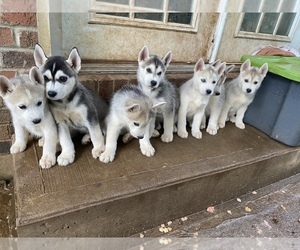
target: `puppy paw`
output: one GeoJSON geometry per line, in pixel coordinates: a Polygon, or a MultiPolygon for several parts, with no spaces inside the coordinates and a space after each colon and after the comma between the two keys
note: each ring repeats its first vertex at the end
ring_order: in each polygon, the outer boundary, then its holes
{"type": "Polygon", "coordinates": [[[81,140],[82,145],[86,145],[90,143],[91,141],[90,135],[88,133],[84,135],[81,140]]]}
{"type": "Polygon", "coordinates": [[[235,123],[236,127],[238,127],[240,129],[245,129],[245,125],[242,121],[242,123],[235,123]]]}
{"type": "Polygon", "coordinates": [[[148,157],[150,157],[154,155],[155,153],[155,149],[150,145],[144,145],[140,147],[141,149],[142,154],[148,157]]]}
{"type": "Polygon", "coordinates": [[[23,152],[26,148],[26,144],[22,143],[15,143],[11,146],[10,151],[10,153],[13,154],[20,153],[18,152],[23,152]]]}
{"type": "Polygon", "coordinates": [[[167,135],[165,133],[161,136],[161,140],[166,143],[172,142],[173,140],[173,134],[167,135]]]}
{"type": "Polygon", "coordinates": [[[205,124],[201,124],[200,129],[205,129],[206,127],[206,125],[205,124]]]}
{"type": "Polygon", "coordinates": [[[225,123],[219,122],[218,124],[219,128],[224,128],[225,127],[225,123]]]}
{"type": "Polygon", "coordinates": [[[48,169],[54,165],[55,165],[56,161],[56,159],[55,155],[43,155],[39,162],[39,166],[40,165],[42,169],[48,169]]]}
{"type": "Polygon", "coordinates": [[[92,155],[94,159],[96,159],[100,157],[101,153],[105,151],[105,146],[102,146],[98,147],[94,147],[92,150],[92,155]]]}
{"type": "Polygon", "coordinates": [[[153,138],[161,136],[160,135],[160,134],[158,130],[154,129],[153,134],[152,132],[152,136],[153,138]]]}
{"type": "Polygon", "coordinates": [[[187,138],[188,136],[188,132],[186,131],[182,131],[178,130],[177,135],[182,138],[187,138]]]}
{"type": "Polygon", "coordinates": [[[196,138],[197,139],[201,139],[202,137],[202,132],[200,131],[192,131],[192,136],[196,138]]]}
{"type": "Polygon", "coordinates": [[[122,140],[124,144],[128,144],[129,142],[133,140],[134,137],[129,133],[127,133],[123,135],[122,140]]]}
{"type": "Polygon", "coordinates": [[[115,153],[114,152],[110,152],[107,150],[105,151],[100,155],[99,160],[104,163],[108,163],[113,161],[115,156],[115,153]]]}
{"type": "Polygon", "coordinates": [[[176,125],[174,125],[173,128],[173,133],[177,133],[178,130],[176,125]]]}
{"type": "Polygon", "coordinates": [[[58,157],[57,159],[58,165],[62,166],[66,166],[74,162],[75,158],[75,152],[62,152],[58,157]]]}
{"type": "Polygon", "coordinates": [[[218,130],[218,127],[213,125],[209,125],[207,128],[206,132],[207,130],[207,134],[208,133],[211,135],[216,135],[218,130]]]}
{"type": "Polygon", "coordinates": [[[237,117],[233,116],[229,118],[230,122],[235,123],[236,123],[236,118],[237,117]]]}
{"type": "Polygon", "coordinates": [[[38,141],[38,145],[39,147],[43,147],[44,145],[45,140],[44,137],[40,138],[38,141]]]}

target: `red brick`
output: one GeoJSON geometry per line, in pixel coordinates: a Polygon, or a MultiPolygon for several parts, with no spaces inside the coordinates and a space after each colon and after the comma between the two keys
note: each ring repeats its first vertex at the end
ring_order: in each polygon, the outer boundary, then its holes
{"type": "Polygon", "coordinates": [[[4,51],[6,52],[2,52],[2,56],[3,68],[29,68],[35,65],[33,57],[33,53],[16,51],[4,51]]]}
{"type": "Polygon", "coordinates": [[[2,13],[0,16],[0,23],[6,24],[13,25],[27,26],[36,27],[37,25],[36,13],[2,13]]]}
{"type": "Polygon", "coordinates": [[[36,12],[36,0],[2,0],[2,4],[1,6],[2,12],[36,12]]]}
{"type": "Polygon", "coordinates": [[[8,78],[13,78],[17,75],[17,71],[0,71],[0,75],[2,75],[8,78]]]}
{"type": "Polygon", "coordinates": [[[14,40],[14,36],[13,32],[11,28],[0,27],[0,46],[14,46],[15,44],[14,40]]]}
{"type": "Polygon", "coordinates": [[[20,47],[25,48],[33,48],[38,41],[38,33],[34,31],[25,31],[25,30],[21,32],[20,37],[20,47]]]}

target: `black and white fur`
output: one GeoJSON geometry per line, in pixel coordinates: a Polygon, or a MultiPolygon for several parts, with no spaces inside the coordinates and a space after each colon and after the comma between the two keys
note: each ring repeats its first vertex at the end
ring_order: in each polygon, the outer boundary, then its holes
{"type": "Polygon", "coordinates": [[[53,117],[50,111],[45,95],[44,81],[41,72],[35,67],[30,69],[29,76],[19,76],[10,80],[3,76],[0,76],[0,94],[11,113],[14,127],[15,140],[10,149],[11,154],[19,153],[20,152],[25,151],[29,137],[29,133],[36,137],[43,138],[43,153],[41,159],[39,160],[39,164],[43,169],[47,169],[56,164],[56,147],[58,138],[56,125],[53,117]]]}
{"type": "Polygon", "coordinates": [[[244,115],[249,105],[253,100],[257,91],[260,87],[262,82],[268,71],[268,64],[266,63],[259,68],[251,66],[251,62],[248,58],[241,66],[239,76],[226,84],[225,87],[225,102],[218,121],[219,128],[224,128],[227,120],[229,120],[236,125],[239,129],[245,129],[245,125],[243,122],[244,115]]]}
{"type": "Polygon", "coordinates": [[[106,149],[100,156],[100,161],[107,163],[114,160],[117,147],[117,140],[120,134],[128,133],[135,138],[139,139],[141,153],[148,157],[153,156],[155,152],[155,150],[150,142],[150,123],[155,117],[156,109],[166,103],[153,104],[152,100],[146,95],[145,95],[141,89],[134,85],[125,85],[113,95],[110,105],[109,113],[106,119],[106,125],[107,129],[106,138],[106,149]]]}
{"type": "Polygon", "coordinates": [[[65,166],[72,163],[75,158],[75,152],[74,145],[71,138],[71,130],[74,130],[89,134],[91,141],[93,145],[92,154],[96,160],[105,149],[104,138],[100,125],[104,120],[108,110],[108,106],[105,102],[97,93],[86,87],[78,81],[77,75],[81,68],[81,59],[76,48],[72,49],[67,59],[60,56],[52,56],[48,58],[45,54],[41,46],[37,44],[34,51],[34,57],[36,65],[41,71],[45,79],[46,95],[49,100],[51,110],[58,125],[59,135],[59,140],[62,150],[57,160],[59,165],[65,166]]]}
{"type": "MultiPolygon", "coordinates": [[[[225,100],[225,83],[228,73],[232,71],[234,69],[235,65],[229,65],[231,66],[226,66],[226,68],[222,75],[220,77],[215,87],[214,92],[214,93],[210,98],[205,110],[205,115],[204,115],[202,120],[201,129],[202,129],[206,128],[206,123],[208,118],[208,121],[206,132],[210,134],[211,135],[216,135],[218,131],[219,127],[218,124],[218,120],[224,104],[225,100]]],[[[217,67],[222,63],[220,62],[222,61],[218,60],[213,64],[211,64],[215,67],[217,67]]]]}
{"type": "MultiPolygon", "coordinates": [[[[170,63],[172,59],[172,53],[168,52],[162,59],[155,55],[151,56],[149,54],[149,50],[146,45],[140,52],[138,58],[138,63],[139,65],[137,75],[138,81],[138,85],[144,92],[148,96],[152,99],[154,103],[165,102],[166,104],[162,107],[158,109],[157,114],[158,116],[162,116],[164,132],[161,136],[162,141],[167,143],[173,141],[173,132],[180,101],[179,98],[179,94],[177,88],[165,78],[165,74],[166,70],[170,63]]],[[[152,134],[154,131],[154,126],[155,120],[153,120],[151,126],[152,134]]]]}

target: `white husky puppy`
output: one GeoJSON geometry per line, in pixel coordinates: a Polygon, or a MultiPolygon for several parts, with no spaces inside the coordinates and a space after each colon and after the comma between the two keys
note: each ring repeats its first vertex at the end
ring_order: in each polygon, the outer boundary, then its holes
{"type": "Polygon", "coordinates": [[[48,169],[56,163],[56,146],[58,138],[56,125],[46,100],[43,76],[37,68],[34,67],[30,69],[29,76],[20,76],[10,80],[3,76],[0,76],[0,94],[11,113],[14,127],[15,141],[10,149],[11,154],[13,154],[24,151],[26,148],[30,132],[35,137],[43,137],[44,144],[43,147],[43,153],[39,163],[41,168],[48,169]]]}
{"type": "MultiPolygon", "coordinates": [[[[228,73],[234,69],[235,65],[229,65],[231,66],[226,66],[226,68],[222,75],[220,77],[218,81],[214,90],[214,93],[210,98],[205,110],[205,115],[203,116],[201,128],[202,129],[206,128],[206,123],[207,118],[209,118],[207,127],[206,132],[212,135],[216,135],[219,128],[218,125],[218,120],[224,104],[225,100],[225,88],[224,84],[226,80],[228,73]]],[[[221,63],[220,59],[213,64],[214,67],[218,67],[221,63]]]]}
{"type": "Polygon", "coordinates": [[[100,156],[100,161],[107,163],[113,161],[117,147],[117,140],[120,134],[128,132],[135,138],[139,139],[141,152],[145,155],[149,157],[154,155],[155,151],[150,142],[150,128],[149,128],[151,120],[155,119],[156,109],[166,104],[163,102],[154,105],[151,99],[143,93],[141,89],[134,85],[125,85],[113,95],[110,106],[109,114],[106,118],[106,125],[107,129],[106,136],[106,149],[100,156]]]}
{"type": "Polygon", "coordinates": [[[98,158],[103,151],[105,146],[104,139],[100,125],[104,120],[108,110],[108,106],[103,99],[94,91],[81,84],[78,79],[78,73],[81,68],[81,59],[76,48],[72,49],[67,59],[60,56],[52,56],[48,58],[40,46],[36,44],[34,52],[34,57],[36,65],[40,68],[45,80],[46,92],[50,107],[56,122],[58,124],[59,140],[62,150],[57,160],[59,165],[65,166],[73,162],[75,158],[75,150],[71,135],[71,131],[78,131],[90,135],[83,137],[85,142],[89,136],[93,145],[92,154],[93,158],[98,158]]]}
{"type": "MultiPolygon", "coordinates": [[[[166,70],[170,63],[172,59],[172,53],[168,52],[162,59],[155,55],[151,56],[150,57],[148,48],[145,46],[140,52],[138,58],[138,64],[139,64],[137,76],[138,80],[138,85],[144,92],[147,95],[152,99],[154,103],[165,102],[167,104],[157,110],[157,115],[162,116],[163,123],[163,127],[164,131],[161,137],[162,141],[167,143],[173,141],[173,131],[179,106],[179,94],[177,88],[172,84],[165,78],[165,74],[166,70]]],[[[151,129],[154,128],[154,124],[151,125],[151,129]]],[[[153,118],[153,124],[155,121],[153,118]]]]}
{"type": "Polygon", "coordinates": [[[186,125],[187,121],[192,121],[192,136],[198,139],[202,139],[202,133],[200,130],[201,121],[205,111],[206,106],[208,103],[211,96],[214,92],[214,90],[219,78],[223,73],[227,64],[223,63],[216,68],[211,65],[205,65],[204,61],[201,57],[195,65],[194,70],[194,74],[193,78],[189,80],[180,87],[180,106],[178,114],[178,136],[184,138],[188,138],[188,133],[186,129],[186,125]]]}
{"type": "Polygon", "coordinates": [[[268,71],[268,63],[263,64],[260,68],[252,67],[249,58],[241,65],[240,72],[239,76],[235,79],[230,82],[226,83],[225,88],[225,102],[221,113],[219,119],[218,123],[220,128],[225,127],[225,123],[228,119],[235,124],[237,128],[244,129],[245,125],[243,122],[244,115],[246,111],[248,106],[253,100],[256,92],[260,87],[262,82],[268,71]]]}

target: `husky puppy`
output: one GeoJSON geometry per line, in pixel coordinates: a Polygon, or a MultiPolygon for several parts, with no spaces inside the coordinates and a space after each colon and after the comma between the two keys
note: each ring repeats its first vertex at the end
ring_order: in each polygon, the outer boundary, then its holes
{"type": "MultiPolygon", "coordinates": [[[[48,58],[45,54],[41,46],[37,44],[34,51],[34,57],[36,65],[41,71],[45,79],[46,95],[49,100],[51,110],[58,125],[59,136],[59,140],[62,150],[57,160],[59,165],[65,166],[73,162],[75,158],[75,152],[74,145],[72,141],[70,131],[78,131],[89,134],[91,141],[93,145],[92,154],[96,160],[104,150],[104,137],[101,130],[100,125],[104,120],[108,109],[108,107],[104,100],[96,93],[79,82],[77,75],[81,67],[81,59],[76,48],[73,48],[67,59],[60,56],[52,56],[48,58]]],[[[85,141],[88,136],[85,136],[85,141]]]]}
{"type": "Polygon", "coordinates": [[[25,150],[28,142],[29,134],[30,133],[34,136],[39,137],[43,137],[44,144],[42,157],[39,161],[39,165],[44,169],[50,168],[52,166],[56,163],[56,146],[58,138],[56,125],[46,100],[43,76],[37,68],[34,67],[30,69],[29,76],[20,76],[10,80],[3,76],[0,76],[0,94],[11,113],[14,127],[15,137],[15,141],[10,149],[10,153],[13,154],[21,152],[25,150]]]}
{"type": "MultiPolygon", "coordinates": [[[[170,63],[172,59],[172,53],[168,52],[163,59],[162,59],[155,55],[151,56],[150,57],[148,48],[145,46],[140,52],[138,58],[138,63],[139,65],[137,75],[138,81],[138,85],[144,92],[148,96],[152,99],[154,103],[165,102],[167,103],[164,106],[157,110],[158,115],[161,116],[162,114],[163,125],[164,131],[161,137],[162,141],[167,143],[173,141],[173,133],[174,125],[176,121],[176,117],[179,106],[179,94],[177,88],[173,85],[165,78],[165,74],[166,70],[170,63]]],[[[154,124],[150,126],[154,128],[154,124]]],[[[153,124],[156,121],[153,119],[153,124]]],[[[155,132],[154,130],[151,132],[155,132]]]]}
{"type": "MultiPolygon", "coordinates": [[[[218,125],[218,121],[225,99],[225,88],[224,84],[226,80],[228,73],[234,69],[235,65],[231,65],[229,66],[228,66],[220,77],[215,87],[214,92],[214,93],[210,98],[205,110],[205,115],[203,116],[201,128],[202,129],[206,128],[206,119],[209,118],[209,119],[206,131],[211,135],[216,135],[219,128],[218,125]]],[[[218,67],[221,63],[220,59],[213,64],[214,67],[218,67]]]]}
{"type": "Polygon", "coordinates": [[[192,121],[192,126],[191,133],[192,131],[192,136],[198,139],[202,139],[202,133],[200,130],[201,121],[210,98],[213,94],[219,78],[223,73],[225,69],[226,65],[225,63],[220,64],[220,66],[216,68],[211,65],[205,65],[204,61],[201,57],[195,65],[194,70],[194,74],[193,78],[189,80],[180,87],[180,106],[178,114],[178,136],[184,138],[188,138],[188,133],[186,129],[186,125],[187,121],[192,121]]]}
{"type": "Polygon", "coordinates": [[[149,157],[154,155],[155,151],[150,142],[150,128],[149,128],[151,120],[155,119],[156,109],[164,105],[166,103],[162,102],[154,105],[151,99],[143,93],[141,89],[134,85],[125,85],[112,96],[109,113],[106,119],[107,132],[106,135],[106,149],[100,156],[100,161],[107,163],[113,161],[114,159],[117,146],[117,140],[120,134],[128,131],[131,135],[139,140],[141,153],[149,157]]]}
{"type": "Polygon", "coordinates": [[[244,115],[246,110],[248,106],[253,100],[256,92],[259,88],[263,79],[266,75],[268,71],[268,64],[266,63],[259,68],[251,66],[250,60],[248,59],[241,65],[240,72],[239,76],[235,79],[225,85],[225,102],[218,121],[219,127],[221,128],[225,127],[225,123],[228,119],[235,124],[237,128],[244,129],[245,125],[243,122],[244,115]]]}

